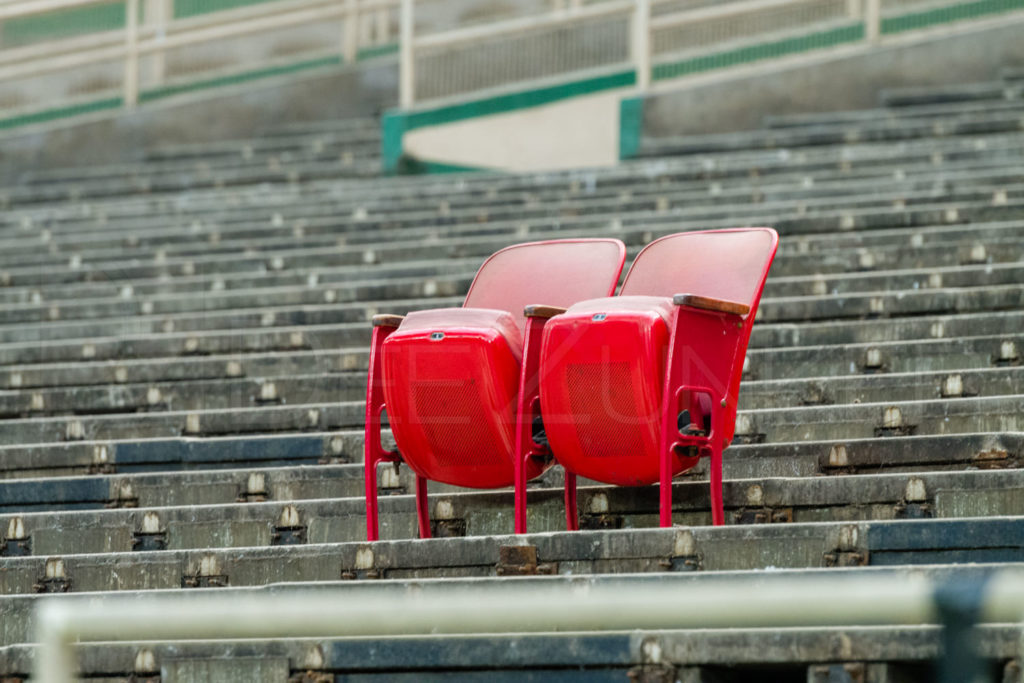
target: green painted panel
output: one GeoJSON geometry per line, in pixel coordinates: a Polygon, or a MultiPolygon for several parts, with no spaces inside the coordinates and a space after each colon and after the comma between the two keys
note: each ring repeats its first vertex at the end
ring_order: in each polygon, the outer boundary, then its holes
{"type": "Polygon", "coordinates": [[[0,129],[8,129],[20,126],[45,122],[103,110],[116,109],[122,106],[122,101],[121,97],[116,97],[43,110],[0,119],[0,129]]]}
{"type": "Polygon", "coordinates": [[[628,97],[620,101],[619,138],[619,160],[632,158],[639,150],[642,135],[644,106],[645,98],[641,97],[628,97]]]}
{"type": "Polygon", "coordinates": [[[668,79],[720,68],[724,68],[771,58],[864,40],[864,27],[862,23],[853,24],[816,32],[806,35],[777,40],[714,53],[679,61],[659,64],[654,66],[652,76],[654,80],[668,79]]]}
{"type": "Polygon", "coordinates": [[[1024,0],[976,0],[972,2],[959,3],[947,6],[909,13],[898,16],[883,19],[881,23],[881,33],[886,34],[898,33],[905,31],[919,29],[939,24],[949,23],[1017,9],[1024,9],[1024,0]]]}

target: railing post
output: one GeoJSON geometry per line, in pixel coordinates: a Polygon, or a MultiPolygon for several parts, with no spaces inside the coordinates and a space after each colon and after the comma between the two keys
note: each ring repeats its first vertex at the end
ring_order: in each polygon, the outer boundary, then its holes
{"type": "Polygon", "coordinates": [[[359,22],[359,37],[358,44],[361,46],[367,46],[373,44],[373,36],[375,20],[373,15],[368,12],[360,13],[359,22]]]}
{"type": "Polygon", "coordinates": [[[881,0],[865,0],[864,12],[865,34],[865,40],[869,43],[875,43],[879,42],[881,33],[880,29],[881,21],[881,0]]]}
{"type": "Polygon", "coordinates": [[[402,108],[410,108],[414,102],[414,61],[413,57],[414,23],[414,9],[413,0],[402,0],[401,5],[400,28],[400,62],[399,66],[400,82],[399,103],[402,108]]]}
{"type": "Polygon", "coordinates": [[[636,73],[636,85],[638,89],[645,90],[650,87],[651,77],[650,21],[650,0],[635,0],[635,7],[632,22],[632,55],[636,73]]]}
{"type": "Polygon", "coordinates": [[[375,32],[376,44],[383,45],[387,43],[389,38],[389,25],[390,17],[387,9],[378,9],[375,15],[376,25],[375,32]]]}
{"type": "MultiPolygon", "coordinates": [[[[163,41],[166,36],[168,22],[172,20],[172,0],[145,0],[145,10],[142,19],[144,27],[152,28],[155,40],[159,43],[163,41]]],[[[159,85],[163,82],[165,75],[165,65],[166,57],[163,49],[150,54],[146,80],[149,85],[159,85]]]]}
{"type": "Polygon", "coordinates": [[[343,59],[346,64],[352,64],[356,62],[358,55],[358,0],[346,0],[346,11],[343,28],[343,59]]]}
{"type": "Polygon", "coordinates": [[[846,0],[846,13],[848,17],[856,19],[861,17],[862,13],[862,0],[846,0]]]}
{"type": "Polygon", "coordinates": [[[126,0],[125,25],[126,42],[123,93],[123,103],[125,107],[132,108],[138,104],[139,78],[138,29],[139,18],[138,13],[138,0],[126,0]]]}

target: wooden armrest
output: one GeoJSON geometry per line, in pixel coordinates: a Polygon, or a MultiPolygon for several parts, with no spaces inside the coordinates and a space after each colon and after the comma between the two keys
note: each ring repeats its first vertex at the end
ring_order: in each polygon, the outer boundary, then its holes
{"type": "Polygon", "coordinates": [[[524,310],[524,316],[528,318],[543,318],[547,319],[566,312],[566,308],[542,305],[527,305],[524,310]]]}
{"type": "Polygon", "coordinates": [[[689,294],[676,294],[673,299],[674,305],[681,306],[687,306],[700,309],[738,315],[744,315],[749,313],[750,308],[748,305],[736,302],[689,294]]]}
{"type": "Polygon", "coordinates": [[[398,327],[404,319],[404,316],[389,314],[380,314],[372,316],[372,327],[398,327]]]}

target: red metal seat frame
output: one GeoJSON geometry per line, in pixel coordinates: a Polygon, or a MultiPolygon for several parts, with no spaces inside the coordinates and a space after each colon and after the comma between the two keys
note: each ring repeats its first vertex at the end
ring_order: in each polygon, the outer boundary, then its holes
{"type": "MultiPolygon", "coordinates": [[[[588,291],[598,296],[612,294],[625,261],[625,247],[620,241],[609,239],[567,239],[515,245],[499,251],[487,259],[476,274],[463,307],[507,310],[521,325],[523,346],[515,408],[514,449],[512,460],[512,475],[507,483],[515,488],[515,529],[525,531],[526,515],[526,480],[546,470],[553,462],[550,451],[532,439],[532,421],[539,411],[538,377],[541,334],[548,319],[575,301],[572,292],[588,291]],[[516,287],[493,275],[496,269],[493,264],[513,249],[543,249],[548,245],[561,247],[563,252],[573,244],[583,248],[597,244],[612,245],[616,248],[604,257],[605,261],[591,268],[561,269],[549,266],[542,274],[523,275],[528,280],[518,288],[530,294],[499,291],[516,287]],[[536,304],[513,303],[517,297],[535,296],[544,300],[536,304]]],[[[379,539],[379,528],[377,468],[382,463],[401,463],[404,459],[398,450],[388,451],[382,446],[381,433],[386,402],[385,343],[401,326],[403,317],[394,315],[374,316],[367,385],[364,444],[365,489],[368,541],[379,539]]],[[[420,538],[429,538],[431,534],[427,492],[427,479],[414,469],[417,517],[420,538]]]]}
{"type": "MultiPolygon", "coordinates": [[[[777,249],[778,235],[768,227],[680,233],[656,240],[639,253],[623,284],[622,294],[673,297],[661,398],[657,447],[660,526],[672,526],[672,477],[695,466],[701,457],[709,457],[711,510],[713,525],[724,525],[724,509],[722,497],[722,454],[733,438],[742,369],[750,334],[767,275],[777,249]],[[743,284],[732,287],[714,275],[715,263],[727,263],[730,255],[714,248],[717,240],[725,247],[749,238],[755,247],[743,256],[750,272],[743,274],[743,284]],[[692,407],[699,394],[710,398],[710,430],[706,433],[682,434],[677,418],[682,410],[692,407]],[[688,263],[693,275],[682,272],[662,277],[651,269],[667,269],[672,265],[670,249],[659,257],[645,258],[667,240],[677,240],[676,249],[692,242],[695,251],[688,263]],[[741,292],[742,302],[716,296],[720,290],[741,292]],[[685,292],[665,291],[664,287],[685,287],[685,292]],[[706,259],[710,266],[697,262],[706,259]]],[[[548,404],[549,396],[543,385],[557,375],[557,369],[547,356],[555,351],[545,346],[541,363],[541,399],[548,414],[571,414],[569,406],[548,404]]],[[[578,512],[575,497],[575,474],[566,466],[566,519],[569,530],[578,529],[578,512]]],[[[576,424],[552,424],[548,431],[558,459],[559,453],[555,430],[577,430],[576,424]]],[[[578,307],[587,312],[601,304],[589,300],[578,307]]],[[[552,338],[560,323],[551,326],[552,338]]],[[[572,308],[563,319],[568,321],[573,314],[572,308]]]]}

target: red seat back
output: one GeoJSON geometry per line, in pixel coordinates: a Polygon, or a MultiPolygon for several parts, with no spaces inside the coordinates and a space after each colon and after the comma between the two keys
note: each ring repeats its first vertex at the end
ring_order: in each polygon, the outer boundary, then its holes
{"type": "Polygon", "coordinates": [[[525,328],[524,307],[533,304],[567,307],[578,301],[612,295],[625,258],[625,249],[623,243],[613,239],[568,239],[537,242],[511,246],[498,251],[486,260],[475,277],[464,302],[465,307],[506,310],[514,316],[522,332],[525,328]]]}
{"type": "Polygon", "coordinates": [[[690,293],[748,304],[753,308],[757,303],[776,249],[778,238],[776,232],[767,228],[717,230],[675,234],[655,240],[638,254],[624,281],[619,295],[673,296],[678,293],[690,293]]]}
{"type": "Polygon", "coordinates": [[[670,297],[675,294],[686,293],[743,303],[751,306],[736,346],[738,355],[729,380],[727,392],[730,408],[725,419],[723,441],[729,444],[734,434],[736,405],[742,373],[743,357],[746,353],[753,322],[767,276],[777,249],[778,234],[770,228],[740,228],[675,234],[658,239],[647,246],[638,254],[623,283],[620,295],[653,295],[670,297]]]}

